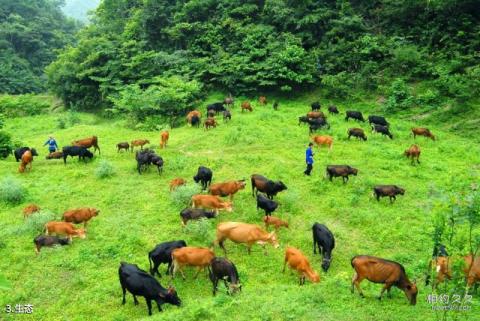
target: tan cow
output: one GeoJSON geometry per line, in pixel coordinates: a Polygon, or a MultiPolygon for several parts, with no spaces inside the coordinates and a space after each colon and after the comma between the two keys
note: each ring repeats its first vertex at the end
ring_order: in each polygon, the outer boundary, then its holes
{"type": "Polygon", "coordinates": [[[23,214],[24,218],[26,218],[32,214],[36,212],[40,211],[40,207],[35,204],[31,204],[27,206],[23,209],[23,214]]]}
{"type": "Polygon", "coordinates": [[[76,230],[73,224],[68,222],[62,222],[52,221],[45,224],[45,231],[46,235],[55,234],[57,234],[66,235],[70,241],[71,241],[73,237],[78,237],[82,239],[86,237],[86,233],[85,229],[81,228],[77,229],[76,230]]]}
{"type": "Polygon", "coordinates": [[[274,226],[275,229],[277,232],[280,227],[284,227],[289,228],[289,223],[280,219],[281,218],[275,217],[277,216],[266,215],[265,217],[264,215],[263,221],[265,224],[266,229],[268,229],[269,224],[270,225],[274,226]]]}
{"type": "Polygon", "coordinates": [[[224,201],[217,196],[209,195],[199,194],[192,196],[192,208],[198,208],[211,209],[215,210],[216,214],[218,215],[219,210],[225,210],[228,212],[232,212],[232,202],[224,201]]]}
{"type": "Polygon", "coordinates": [[[201,270],[203,270],[210,265],[211,260],[215,257],[215,253],[211,250],[207,248],[195,247],[184,247],[180,248],[177,248],[172,251],[172,260],[173,264],[172,273],[172,279],[179,270],[184,280],[185,276],[183,272],[183,266],[193,266],[198,268],[195,278],[197,278],[201,270]]]}
{"type": "Polygon", "coordinates": [[[240,180],[238,181],[227,181],[229,182],[211,184],[209,187],[209,191],[211,195],[215,195],[224,197],[229,196],[231,201],[233,201],[233,197],[235,193],[236,193],[240,190],[245,188],[246,184],[245,180],[240,180]]]}
{"type": "Polygon", "coordinates": [[[415,140],[416,136],[423,136],[429,138],[430,138],[434,141],[435,141],[435,137],[430,131],[428,128],[412,128],[411,130],[415,140]]]}
{"type": "Polygon", "coordinates": [[[99,152],[100,155],[100,149],[98,144],[98,140],[97,136],[93,136],[91,137],[74,141],[72,143],[73,146],[78,146],[87,148],[94,147],[94,153],[97,149],[99,152]]]}
{"type": "Polygon", "coordinates": [[[247,110],[251,112],[253,111],[251,104],[249,101],[243,101],[241,104],[241,111],[247,110]]]}
{"type": "Polygon", "coordinates": [[[268,243],[272,244],[277,249],[279,245],[275,232],[267,232],[257,225],[238,222],[226,222],[218,224],[216,231],[216,239],[215,244],[217,244],[223,249],[226,257],[226,250],[224,246],[224,242],[227,238],[235,243],[246,243],[249,255],[251,252],[251,248],[255,243],[260,245],[265,248],[265,244],[268,243]]]}
{"type": "Polygon", "coordinates": [[[476,283],[480,283],[480,256],[478,256],[473,260],[473,255],[469,255],[464,257],[465,265],[466,265],[464,271],[467,281],[467,286],[470,287],[476,283]]]}
{"type": "Polygon", "coordinates": [[[329,136],[323,136],[317,135],[312,138],[314,143],[320,148],[321,144],[322,145],[328,146],[329,150],[329,153],[332,149],[333,145],[333,137],[329,136]]]}
{"type": "Polygon", "coordinates": [[[172,191],[176,189],[178,187],[186,184],[187,183],[185,179],[181,178],[176,178],[172,180],[169,185],[170,187],[170,191],[172,191]]]}
{"type": "Polygon", "coordinates": [[[130,148],[132,153],[134,149],[134,147],[139,146],[140,146],[141,149],[143,149],[143,146],[147,144],[150,144],[149,140],[145,139],[137,139],[139,140],[135,140],[131,141],[130,148]]]}
{"type": "Polygon", "coordinates": [[[161,138],[160,147],[162,148],[166,148],[167,143],[169,139],[169,132],[167,131],[165,131],[161,133],[161,138]]]}
{"type": "Polygon", "coordinates": [[[287,247],[285,252],[285,256],[283,270],[284,273],[286,268],[287,262],[291,269],[295,270],[298,272],[300,280],[300,285],[303,285],[305,282],[305,278],[307,278],[313,282],[317,284],[320,280],[318,273],[313,270],[310,265],[308,258],[299,250],[295,248],[291,247],[287,247]]]}
{"type": "Polygon", "coordinates": [[[100,211],[98,209],[92,208],[79,208],[77,209],[68,210],[63,214],[63,218],[65,222],[70,222],[76,224],[84,223],[84,227],[86,230],[86,226],[89,220],[94,217],[98,215],[100,211]]]}
{"type": "Polygon", "coordinates": [[[189,112],[186,117],[187,123],[191,124],[191,120],[193,116],[198,116],[196,117],[201,118],[201,112],[197,110],[192,110],[194,111],[189,112]]]}

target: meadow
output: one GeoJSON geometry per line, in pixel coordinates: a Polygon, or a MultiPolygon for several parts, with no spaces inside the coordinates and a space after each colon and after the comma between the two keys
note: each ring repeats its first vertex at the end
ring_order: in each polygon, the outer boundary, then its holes
{"type": "MultiPolygon", "coordinates": [[[[438,191],[454,191],[459,184],[479,182],[480,146],[469,139],[444,130],[441,123],[428,125],[437,138],[437,142],[418,136],[416,141],[422,150],[420,166],[413,166],[402,154],[414,141],[410,134],[410,127],[425,125],[406,116],[401,118],[387,117],[392,125],[393,140],[370,132],[368,123],[345,122],[342,115],[329,115],[330,129],[317,132],[334,136],[333,152],[315,147],[315,163],[311,178],[304,176],[304,153],[309,141],[308,127],[298,125],[298,116],[306,114],[313,96],[293,100],[281,99],[279,111],[255,104],[253,113],[241,113],[238,100],[230,123],[224,123],[218,116],[220,125],[209,131],[186,126],[170,129],[170,140],[166,149],[159,149],[159,131],[146,132],[128,129],[124,120],[108,119],[92,114],[79,114],[80,123],[61,129],[56,128],[61,112],[8,119],[4,128],[25,145],[36,147],[40,155],[34,160],[32,172],[18,174],[18,165],[13,157],[0,161],[0,177],[14,177],[26,190],[25,200],[16,205],[0,204],[0,272],[11,282],[11,290],[0,292],[0,320],[223,320],[371,320],[380,321],[403,320],[438,320],[442,314],[433,311],[426,299],[432,290],[424,285],[424,274],[432,248],[432,200],[438,191]],[[180,195],[169,193],[168,182],[177,176],[188,179],[188,192],[195,189],[192,178],[201,164],[214,170],[214,182],[247,178],[255,172],[283,182],[289,187],[276,198],[281,204],[275,215],[290,221],[290,229],[279,231],[280,249],[267,246],[268,255],[257,245],[249,256],[245,247],[227,241],[226,245],[230,259],[236,264],[243,287],[239,295],[227,296],[221,283],[216,297],[212,296],[211,282],[203,275],[194,281],[194,271],[187,269],[187,281],[177,278],[172,281],[183,303],[181,308],[165,304],[162,314],[154,307],[152,317],[148,317],[145,301],[140,297],[140,306],[135,306],[131,295],[127,295],[127,304],[122,307],[118,271],[120,260],[136,264],[148,271],[147,253],[159,242],[183,238],[190,246],[211,246],[216,224],[222,221],[238,221],[262,224],[262,213],[257,211],[250,184],[236,195],[233,213],[222,212],[217,219],[192,223],[186,228],[181,227],[179,213],[186,205],[180,195]],[[59,219],[65,210],[78,207],[96,207],[102,212],[90,222],[86,240],[74,239],[73,245],[60,248],[44,248],[37,257],[34,252],[33,239],[40,231],[26,227],[21,211],[28,203],[35,203],[59,219]],[[417,279],[419,290],[416,306],[410,306],[402,291],[392,289],[393,299],[376,300],[382,286],[364,281],[361,285],[366,295],[364,299],[350,293],[352,274],[350,259],[357,254],[368,254],[395,260],[403,264],[410,279],[417,279]],[[98,136],[102,154],[87,163],[68,158],[66,167],[61,160],[45,160],[47,149],[41,147],[51,133],[62,147],[74,140],[94,135],[98,136]],[[134,154],[127,152],[116,153],[117,142],[148,138],[152,147],[165,159],[164,172],[159,176],[154,168],[141,175],[137,174],[134,154]],[[282,273],[284,249],[288,245],[301,249],[321,277],[321,283],[299,286],[297,276],[289,272],[282,273]],[[313,255],[311,229],[313,222],[327,224],[337,240],[329,273],[320,272],[321,257],[313,255]],[[326,164],[348,164],[360,170],[346,185],[339,178],[330,183],[324,176],[326,164]],[[407,190],[391,205],[386,198],[378,202],[371,195],[375,184],[397,184],[407,190]],[[34,305],[34,314],[21,316],[3,313],[3,306],[17,303],[34,305]],[[361,127],[366,130],[368,141],[346,140],[349,127],[361,127]],[[94,174],[104,159],[114,168],[114,176],[101,179],[94,174]]],[[[347,109],[358,109],[367,114],[382,114],[374,100],[337,104],[342,113],[347,109]]],[[[470,312],[451,312],[448,317],[462,320],[479,320],[479,296],[475,295],[470,312]]],[[[160,282],[165,286],[170,282],[162,265],[160,282]]],[[[215,247],[216,255],[223,256],[221,249],[215,247]]],[[[324,111],[328,101],[322,101],[324,111]]]]}

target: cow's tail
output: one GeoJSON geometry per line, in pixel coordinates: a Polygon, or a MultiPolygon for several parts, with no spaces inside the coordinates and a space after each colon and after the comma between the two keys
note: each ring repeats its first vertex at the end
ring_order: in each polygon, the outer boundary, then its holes
{"type": "Polygon", "coordinates": [[[150,269],[149,269],[151,274],[153,274],[152,271],[152,267],[153,269],[152,264],[153,263],[152,260],[151,253],[149,253],[148,256],[150,269]]]}
{"type": "Polygon", "coordinates": [[[253,176],[251,178],[252,192],[252,197],[254,197],[255,183],[253,176]]]}

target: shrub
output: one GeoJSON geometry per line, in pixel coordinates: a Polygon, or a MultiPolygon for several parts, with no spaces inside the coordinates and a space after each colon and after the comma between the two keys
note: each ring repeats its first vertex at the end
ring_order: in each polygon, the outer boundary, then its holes
{"type": "Polygon", "coordinates": [[[0,201],[5,203],[14,205],[22,202],[26,195],[26,190],[21,186],[20,182],[12,177],[6,177],[0,181],[0,201]]]}
{"type": "Polygon", "coordinates": [[[65,129],[66,127],[66,122],[64,118],[62,117],[63,118],[58,118],[57,121],[57,127],[60,129],[65,129]]]}
{"type": "Polygon", "coordinates": [[[0,128],[1,130],[4,126],[5,122],[5,117],[4,115],[0,113],[0,128]]]}
{"type": "Polygon", "coordinates": [[[96,167],[95,173],[96,177],[101,179],[110,177],[114,175],[115,173],[115,171],[113,165],[109,162],[105,160],[102,160],[97,168],[96,167]]]}
{"type": "Polygon", "coordinates": [[[388,97],[384,105],[385,110],[388,112],[393,112],[398,111],[405,110],[411,107],[414,103],[414,99],[411,94],[410,89],[402,78],[397,78],[390,87],[388,91],[388,97]]]}
{"type": "Polygon", "coordinates": [[[13,145],[10,134],[7,133],[3,131],[0,131],[0,158],[5,158],[7,157],[11,154],[13,149],[13,145]]]}
{"type": "Polygon", "coordinates": [[[29,234],[33,235],[34,234],[43,232],[45,224],[50,221],[55,220],[55,215],[53,212],[46,210],[41,210],[40,212],[36,212],[29,216],[25,221],[25,223],[20,226],[17,230],[18,233],[22,233],[29,234]]]}
{"type": "Polygon", "coordinates": [[[344,71],[334,75],[322,75],[322,83],[326,90],[326,96],[330,98],[344,98],[349,97],[355,86],[354,85],[353,76],[344,71]]]}
{"type": "Polygon", "coordinates": [[[213,238],[214,229],[212,227],[212,223],[208,218],[204,218],[197,220],[189,221],[185,229],[185,233],[187,234],[195,240],[201,243],[212,242],[213,238]]]}
{"type": "Polygon", "coordinates": [[[23,95],[0,95],[0,113],[4,114],[8,117],[17,117],[35,115],[39,114],[51,106],[51,98],[49,97],[30,94],[23,95]]]}
{"type": "Polygon", "coordinates": [[[201,187],[197,184],[188,184],[186,185],[180,186],[174,190],[171,194],[171,198],[173,203],[181,207],[187,206],[191,201],[191,197],[196,194],[200,193],[201,189],[201,187]]]}

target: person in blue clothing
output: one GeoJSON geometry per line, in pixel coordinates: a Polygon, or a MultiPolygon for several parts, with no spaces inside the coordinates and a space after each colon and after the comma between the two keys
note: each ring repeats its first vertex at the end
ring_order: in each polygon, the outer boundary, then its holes
{"type": "Polygon", "coordinates": [[[308,147],[306,151],[306,161],[307,167],[305,171],[304,170],[304,174],[310,176],[311,172],[313,168],[313,162],[314,162],[313,158],[314,154],[312,149],[313,143],[309,143],[308,147]]]}
{"type": "Polygon", "coordinates": [[[48,145],[48,148],[50,153],[55,152],[58,148],[57,142],[56,141],[53,136],[50,136],[48,140],[47,140],[43,146],[48,145]]]}

